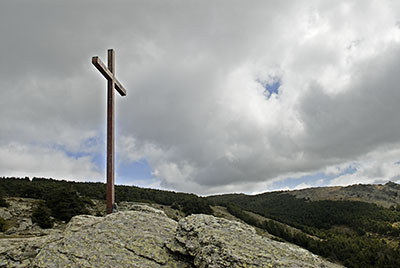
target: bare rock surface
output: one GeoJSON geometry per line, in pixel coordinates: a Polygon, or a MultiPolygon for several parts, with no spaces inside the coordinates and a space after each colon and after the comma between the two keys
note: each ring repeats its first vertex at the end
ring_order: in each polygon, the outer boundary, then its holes
{"type": "Polygon", "coordinates": [[[36,228],[37,226],[32,223],[31,217],[33,208],[36,204],[38,200],[27,198],[9,198],[5,198],[8,204],[8,208],[0,207],[0,217],[7,221],[9,226],[5,234],[10,235],[18,233],[19,234],[24,234],[30,232],[36,231],[41,228],[36,228]]]}
{"type": "Polygon", "coordinates": [[[178,228],[176,232],[175,238],[171,243],[166,245],[174,252],[177,252],[194,257],[194,266],[203,268],[207,267],[211,268],[224,267],[328,267],[342,267],[328,262],[304,249],[291,244],[279,242],[257,235],[254,228],[248,225],[237,222],[215,217],[208,215],[191,215],[179,221],[178,228]]]}
{"type": "Polygon", "coordinates": [[[0,267],[33,267],[33,261],[44,245],[45,245],[62,238],[60,234],[53,233],[53,235],[38,237],[14,238],[0,239],[0,267]]]}
{"type": "Polygon", "coordinates": [[[105,217],[83,216],[75,216],[68,225],[63,235],[62,239],[48,244],[43,248],[34,260],[34,267],[183,267],[192,267],[189,263],[178,258],[175,254],[171,254],[169,250],[164,246],[165,242],[173,237],[178,223],[170,219],[161,211],[145,206],[137,206],[135,211],[128,211],[115,213],[105,217]]]}
{"type": "Polygon", "coordinates": [[[177,222],[167,217],[163,211],[144,205],[133,205],[130,211],[125,211],[112,214],[105,217],[85,216],[77,216],[72,219],[64,231],[55,232],[43,237],[11,239],[0,239],[0,267],[181,267],[207,267],[212,268],[225,267],[342,267],[326,261],[302,248],[289,244],[274,241],[256,234],[254,228],[241,223],[206,215],[192,215],[184,218],[177,222]]]}

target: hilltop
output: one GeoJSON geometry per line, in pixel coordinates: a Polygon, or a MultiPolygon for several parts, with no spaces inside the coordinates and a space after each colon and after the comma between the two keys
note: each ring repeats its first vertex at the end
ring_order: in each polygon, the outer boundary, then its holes
{"type": "Polygon", "coordinates": [[[359,201],[373,203],[383,207],[400,206],[400,185],[393,182],[389,182],[383,185],[379,184],[360,184],[343,187],[339,186],[331,187],[324,187],[310,188],[299,190],[289,191],[289,193],[299,198],[305,198],[312,201],[327,200],[333,200],[338,201],[342,200],[353,201],[359,201]]]}
{"type": "MultiPolygon", "coordinates": [[[[390,182],[384,185],[357,185],[345,187],[329,187],[313,188],[295,191],[283,191],[264,193],[256,195],[232,194],[204,197],[200,197],[193,194],[181,193],[128,186],[116,186],[116,197],[121,211],[131,210],[132,202],[146,204],[164,212],[172,220],[177,222],[193,215],[208,215],[253,226],[261,237],[281,242],[295,244],[329,260],[350,267],[400,267],[400,208],[398,204],[398,184],[390,182]]],[[[0,221],[0,227],[3,232],[3,239],[56,235],[66,230],[69,221],[77,215],[91,215],[103,218],[105,209],[105,185],[101,183],[86,183],[37,178],[0,178],[0,221]]]]}
{"type": "Polygon", "coordinates": [[[314,267],[337,268],[342,267],[327,261],[299,247],[287,243],[277,242],[256,234],[253,227],[244,224],[215,217],[210,215],[198,214],[182,218],[178,222],[168,217],[164,212],[145,205],[131,205],[130,210],[110,214],[105,217],[85,216],[74,216],[63,232],[55,233],[42,237],[18,239],[4,239],[0,241],[0,265],[8,267],[133,267],[165,268],[178,267],[182,268],[209,267],[298,267],[310,268],[314,267]]]}

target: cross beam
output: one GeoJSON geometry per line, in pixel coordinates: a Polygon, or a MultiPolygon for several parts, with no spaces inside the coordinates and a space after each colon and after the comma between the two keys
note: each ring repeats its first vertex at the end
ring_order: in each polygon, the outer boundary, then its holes
{"type": "Polygon", "coordinates": [[[114,87],[121,96],[126,96],[126,90],[115,77],[115,54],[113,49],[108,49],[108,69],[105,65],[97,56],[92,57],[92,63],[100,72],[107,80],[107,148],[107,168],[106,175],[107,179],[106,194],[106,200],[107,214],[112,213],[115,207],[114,188],[114,134],[115,130],[114,109],[114,87]]]}
{"type": "Polygon", "coordinates": [[[114,79],[115,87],[115,88],[119,93],[122,96],[126,96],[126,91],[125,89],[115,77],[113,73],[110,72],[110,71],[105,65],[99,58],[100,57],[96,56],[92,58],[92,63],[103,75],[107,80],[111,80],[114,79]]]}

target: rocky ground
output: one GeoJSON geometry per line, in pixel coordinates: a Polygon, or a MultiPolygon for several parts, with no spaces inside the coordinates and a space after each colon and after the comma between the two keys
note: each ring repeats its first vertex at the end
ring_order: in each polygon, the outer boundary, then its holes
{"type": "MultiPolygon", "coordinates": [[[[324,267],[340,267],[339,265],[331,263],[299,247],[286,243],[279,242],[257,235],[254,229],[246,224],[206,215],[194,215],[183,217],[178,221],[170,218],[161,210],[146,205],[132,204],[126,205],[130,211],[123,211],[103,217],[99,217],[84,215],[74,217],[65,228],[52,229],[46,233],[36,233],[42,236],[12,238],[8,236],[0,239],[0,267],[184,267],[324,267]]],[[[28,230],[33,234],[36,227],[32,225],[28,230]]],[[[31,209],[27,204],[26,209],[31,209]]]]}
{"type": "Polygon", "coordinates": [[[0,238],[15,238],[22,237],[39,236],[46,235],[52,232],[57,232],[61,230],[65,227],[65,223],[61,222],[56,222],[53,229],[41,229],[37,224],[33,224],[31,218],[32,212],[34,208],[40,200],[28,198],[20,198],[13,197],[5,199],[9,207],[0,207],[0,218],[4,219],[6,223],[5,229],[7,230],[3,233],[0,233],[0,238]]]}

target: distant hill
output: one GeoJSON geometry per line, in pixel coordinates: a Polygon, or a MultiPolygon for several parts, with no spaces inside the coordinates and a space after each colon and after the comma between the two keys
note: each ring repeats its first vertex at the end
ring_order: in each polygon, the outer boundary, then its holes
{"type": "Polygon", "coordinates": [[[336,200],[359,201],[373,203],[383,207],[400,206],[400,185],[393,182],[389,182],[383,185],[379,184],[368,184],[366,185],[360,184],[343,187],[338,186],[334,187],[324,187],[310,188],[299,190],[291,191],[287,192],[299,198],[305,198],[312,201],[325,200],[336,200]]]}
{"type": "Polygon", "coordinates": [[[390,182],[384,185],[356,185],[345,187],[327,187],[313,188],[295,191],[285,191],[269,192],[255,195],[235,194],[229,194],[206,197],[212,205],[226,207],[229,213],[252,225],[265,230],[271,234],[306,248],[315,253],[341,263],[348,267],[400,267],[400,218],[399,191],[400,185],[390,182]],[[293,232],[289,226],[294,227],[303,232],[293,232]]]}

